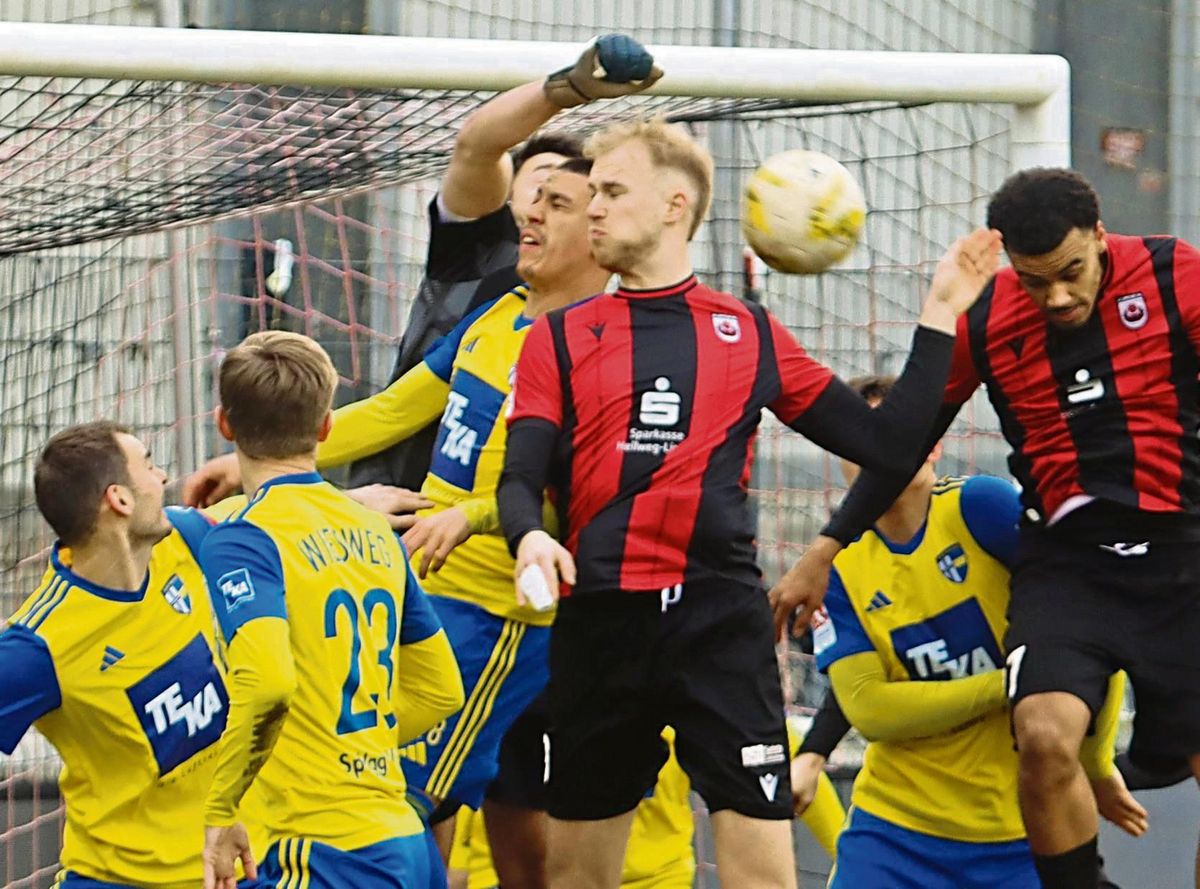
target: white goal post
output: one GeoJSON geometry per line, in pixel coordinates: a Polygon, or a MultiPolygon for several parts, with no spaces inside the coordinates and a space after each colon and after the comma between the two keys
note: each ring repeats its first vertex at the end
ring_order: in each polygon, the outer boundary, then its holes
{"type": "MultiPolygon", "coordinates": [[[[503,90],[534,79],[575,60],[580,49],[577,43],[459,39],[50,24],[0,23],[0,74],[36,76],[377,88],[503,90]]],[[[819,50],[651,45],[650,49],[667,74],[649,92],[657,95],[793,99],[832,103],[870,101],[1000,103],[1015,106],[1010,159],[1013,170],[1033,166],[1067,166],[1070,162],[1069,63],[1058,55],[819,50]]]]}

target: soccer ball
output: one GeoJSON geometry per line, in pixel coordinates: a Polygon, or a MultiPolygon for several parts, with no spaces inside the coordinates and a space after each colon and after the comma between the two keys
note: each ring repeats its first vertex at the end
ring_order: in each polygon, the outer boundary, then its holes
{"type": "Polygon", "coordinates": [[[808,150],[791,150],[774,155],[755,171],[745,186],[741,229],[750,246],[770,268],[787,273],[817,274],[844,258],[853,249],[865,220],[866,206],[861,188],[844,166],[828,155],[808,150]]]}

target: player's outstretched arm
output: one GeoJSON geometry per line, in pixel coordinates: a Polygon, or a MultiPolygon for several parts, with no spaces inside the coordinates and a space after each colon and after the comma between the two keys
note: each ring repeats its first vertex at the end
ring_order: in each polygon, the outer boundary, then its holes
{"type": "Polygon", "coordinates": [[[867,740],[907,740],[945,732],[1006,705],[1003,670],[998,669],[971,676],[935,682],[893,682],[888,680],[882,658],[875,652],[862,652],[841,658],[829,666],[828,673],[838,701],[850,722],[867,740]]]}
{"type": "Polygon", "coordinates": [[[965,313],[975,302],[999,267],[999,255],[1003,243],[999,231],[980,228],[954,242],[939,260],[919,320],[919,324],[954,336],[958,316],[965,313]]]}
{"type": "Polygon", "coordinates": [[[448,380],[437,373],[428,361],[422,361],[386,388],[372,396],[343,406],[334,411],[332,427],[327,438],[317,446],[317,466],[321,469],[345,464],[382,451],[418,432],[439,416],[444,409],[450,388],[448,380]]]}
{"type": "Polygon", "coordinates": [[[609,34],[587,44],[576,63],[539,80],[508,90],[476,110],[465,122],[457,138],[446,175],[440,189],[442,203],[448,212],[465,219],[479,218],[499,209],[507,201],[512,179],[512,165],[507,152],[531,136],[561,110],[598,99],[633,94],[646,88],[663,76],[648,52],[634,39],[622,34],[609,34]]]}
{"type": "MultiPolygon", "coordinates": [[[[998,263],[999,234],[982,228],[954,243],[938,264],[904,370],[884,400],[874,409],[848,386],[810,358],[776,319],[770,319],[782,392],[769,407],[786,423],[821,447],[868,470],[902,475],[905,485],[954,416],[944,411],[944,396],[955,356],[955,334],[958,317],[968,310],[994,274],[998,263]],[[946,424],[930,436],[935,420],[946,424]]],[[[956,380],[955,392],[963,385],[956,380]]]]}
{"type": "Polygon", "coordinates": [[[480,514],[490,523],[489,515],[495,515],[498,521],[498,510],[494,505],[494,498],[472,498],[445,510],[418,518],[405,533],[401,541],[413,557],[420,553],[417,572],[418,578],[424,580],[430,571],[437,572],[444,564],[452,550],[476,533],[474,526],[480,514]]]}
{"type": "Polygon", "coordinates": [[[371,510],[381,513],[388,521],[393,530],[399,532],[412,527],[417,522],[416,511],[433,507],[433,502],[419,493],[406,488],[378,483],[345,490],[346,496],[371,510]]]}

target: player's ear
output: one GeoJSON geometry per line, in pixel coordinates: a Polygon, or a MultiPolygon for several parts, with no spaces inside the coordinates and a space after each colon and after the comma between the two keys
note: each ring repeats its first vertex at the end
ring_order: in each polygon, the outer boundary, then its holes
{"type": "Polygon", "coordinates": [[[938,441],[933,447],[927,458],[927,462],[932,465],[933,464],[940,460],[943,454],[943,445],[941,441],[938,441]]]}
{"type": "Polygon", "coordinates": [[[1099,247],[1101,253],[1106,252],[1107,248],[1105,239],[1106,233],[1106,228],[1103,222],[1098,220],[1095,226],[1095,236],[1099,242],[1100,246],[1099,247]]]}
{"type": "Polygon", "coordinates": [[[218,430],[223,438],[227,441],[234,442],[234,432],[232,426],[229,421],[228,416],[222,405],[217,405],[215,412],[215,416],[218,430]]]}
{"type": "Polygon", "coordinates": [[[134,500],[132,492],[127,486],[117,483],[112,483],[104,490],[103,501],[104,505],[115,514],[122,517],[127,517],[132,514],[134,506],[134,500]]]}
{"type": "Polygon", "coordinates": [[[332,429],[333,423],[333,411],[328,411],[325,416],[318,431],[317,438],[318,442],[324,442],[328,437],[332,429]]]}
{"type": "Polygon", "coordinates": [[[690,220],[690,209],[692,201],[688,193],[683,188],[679,188],[670,193],[667,208],[666,221],[672,224],[687,224],[690,220]]]}

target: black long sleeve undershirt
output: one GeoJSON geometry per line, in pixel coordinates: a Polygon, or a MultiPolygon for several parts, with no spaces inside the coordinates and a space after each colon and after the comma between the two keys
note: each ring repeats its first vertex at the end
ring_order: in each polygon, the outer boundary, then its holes
{"type": "Polygon", "coordinates": [[[501,526],[511,552],[515,557],[517,546],[527,532],[543,529],[543,496],[549,468],[559,432],[554,423],[538,418],[524,418],[513,422],[508,431],[504,464],[497,492],[501,526]]]}
{"type": "Polygon", "coordinates": [[[788,425],[825,450],[868,469],[891,475],[904,473],[921,462],[915,456],[926,440],[940,406],[953,355],[954,337],[919,325],[914,334],[912,347],[905,367],[886,397],[875,409],[839,378],[834,378],[808,408],[788,425]]]}
{"type": "Polygon", "coordinates": [[[813,753],[828,759],[836,747],[850,730],[851,725],[841,709],[832,688],[828,688],[820,710],[816,713],[808,732],[799,747],[798,754],[813,753]]]}
{"type": "Polygon", "coordinates": [[[864,468],[821,533],[837,540],[845,547],[872,525],[891,505],[910,482],[930,452],[951,425],[961,406],[956,404],[943,404],[936,417],[917,459],[911,462],[904,471],[898,473],[874,471],[864,468]]]}

